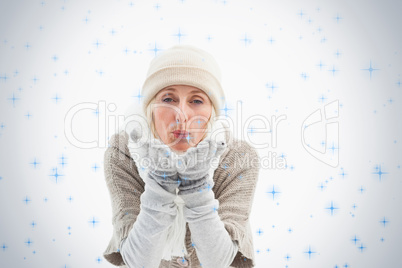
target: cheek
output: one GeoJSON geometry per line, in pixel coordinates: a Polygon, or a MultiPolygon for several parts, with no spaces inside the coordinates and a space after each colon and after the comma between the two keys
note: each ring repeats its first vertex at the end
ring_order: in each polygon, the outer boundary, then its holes
{"type": "MultiPolygon", "coordinates": [[[[206,109],[202,110],[197,113],[197,117],[200,119],[201,123],[200,123],[203,127],[206,126],[207,123],[209,118],[211,115],[211,113],[209,109],[206,109]]],[[[192,124],[197,123],[198,126],[198,119],[192,124]]]]}
{"type": "Polygon", "coordinates": [[[206,110],[200,111],[194,117],[191,124],[191,128],[197,129],[201,129],[206,128],[209,117],[210,119],[211,113],[209,110],[205,109],[206,110]]]}
{"type": "Polygon", "coordinates": [[[155,109],[154,114],[155,128],[158,130],[167,129],[168,127],[169,122],[172,122],[172,119],[174,122],[174,116],[170,109],[158,108],[159,109],[155,109]]]}

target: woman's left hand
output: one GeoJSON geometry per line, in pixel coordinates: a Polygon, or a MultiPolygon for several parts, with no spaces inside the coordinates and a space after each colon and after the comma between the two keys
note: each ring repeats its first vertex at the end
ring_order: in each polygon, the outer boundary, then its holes
{"type": "Polygon", "coordinates": [[[202,141],[195,147],[188,149],[185,154],[179,157],[177,168],[179,177],[181,181],[179,188],[179,194],[187,194],[198,191],[206,186],[210,169],[216,169],[218,164],[219,159],[227,147],[226,142],[220,141],[217,142],[211,139],[207,139],[202,141]]]}

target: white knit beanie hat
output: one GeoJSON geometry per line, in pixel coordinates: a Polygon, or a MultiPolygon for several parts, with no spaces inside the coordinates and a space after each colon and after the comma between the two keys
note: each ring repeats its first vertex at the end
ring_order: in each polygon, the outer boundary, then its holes
{"type": "Polygon", "coordinates": [[[225,96],[221,84],[221,71],[215,59],[210,53],[191,45],[176,45],[158,54],[151,62],[142,89],[144,115],[146,113],[146,108],[153,97],[162,89],[171,85],[187,85],[195,87],[204,91],[209,97],[215,108],[216,117],[220,115],[220,111],[223,107],[225,102],[225,96]]]}

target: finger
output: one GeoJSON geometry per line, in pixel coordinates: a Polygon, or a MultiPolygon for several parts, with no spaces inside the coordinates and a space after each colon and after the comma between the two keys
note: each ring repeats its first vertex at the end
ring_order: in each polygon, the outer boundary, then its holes
{"type": "Polygon", "coordinates": [[[147,155],[148,151],[148,147],[149,147],[146,141],[142,141],[141,139],[142,137],[142,133],[140,129],[141,128],[135,127],[130,133],[130,138],[131,140],[134,144],[134,150],[138,155],[141,158],[145,157],[147,155]]]}
{"type": "Polygon", "coordinates": [[[209,144],[208,140],[202,140],[197,146],[197,160],[201,160],[206,159],[207,156],[209,151],[209,144]]]}
{"type": "Polygon", "coordinates": [[[151,141],[150,145],[149,143],[148,151],[148,155],[150,159],[158,159],[159,155],[159,152],[154,143],[154,141],[151,141]]]}
{"type": "Polygon", "coordinates": [[[143,142],[136,142],[138,143],[134,143],[133,147],[129,150],[135,155],[135,159],[140,159],[146,156],[148,152],[148,145],[143,142]]]}
{"type": "Polygon", "coordinates": [[[226,142],[222,141],[211,141],[211,145],[210,148],[211,152],[209,152],[207,160],[210,161],[213,159],[219,158],[223,152],[224,152],[227,147],[227,146],[226,142]]]}
{"type": "Polygon", "coordinates": [[[171,149],[167,146],[165,146],[161,148],[158,148],[158,158],[162,159],[171,165],[172,163],[172,153],[171,149]]]}
{"type": "Polygon", "coordinates": [[[147,146],[142,146],[141,148],[137,149],[134,151],[138,156],[138,160],[141,159],[143,159],[145,156],[146,158],[147,152],[148,151],[146,147],[147,146]]]}
{"type": "Polygon", "coordinates": [[[216,154],[217,150],[216,142],[215,141],[211,139],[210,141],[209,139],[209,150],[207,155],[207,159],[209,160],[216,154]]]}
{"type": "Polygon", "coordinates": [[[179,157],[178,155],[177,161],[177,165],[176,165],[178,172],[184,172],[186,168],[186,165],[184,157],[180,155],[179,157]]]}
{"type": "Polygon", "coordinates": [[[155,146],[154,146],[156,151],[157,151],[158,158],[168,158],[170,157],[172,152],[169,146],[164,143],[158,139],[156,139],[155,142],[155,146]]]}
{"type": "Polygon", "coordinates": [[[196,147],[190,147],[190,149],[189,147],[183,155],[183,157],[187,157],[187,158],[192,156],[196,153],[198,148],[196,147]]]}
{"type": "Polygon", "coordinates": [[[227,143],[223,141],[219,141],[216,143],[216,147],[217,147],[215,156],[219,157],[225,150],[227,147],[227,143]]]}

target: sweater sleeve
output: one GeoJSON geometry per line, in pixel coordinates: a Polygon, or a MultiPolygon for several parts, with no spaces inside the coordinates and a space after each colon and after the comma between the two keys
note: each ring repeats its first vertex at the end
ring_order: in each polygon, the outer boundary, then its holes
{"type": "Polygon", "coordinates": [[[144,183],[140,177],[134,161],[131,157],[127,146],[128,140],[128,135],[124,132],[113,134],[109,141],[109,145],[104,154],[104,170],[106,185],[109,192],[111,202],[113,231],[112,236],[105,251],[103,253],[104,258],[113,265],[117,266],[121,266],[125,264],[121,256],[120,247],[122,240],[127,237],[140,211],[140,197],[144,190],[144,183]]]}
{"type": "Polygon", "coordinates": [[[232,148],[222,160],[218,168],[215,172],[214,181],[219,181],[220,183],[215,183],[213,190],[220,206],[218,212],[219,216],[230,236],[238,245],[238,251],[230,267],[255,267],[255,262],[253,236],[250,226],[249,218],[254,198],[255,191],[260,169],[259,161],[259,157],[256,149],[244,141],[236,141],[232,148]]]}

